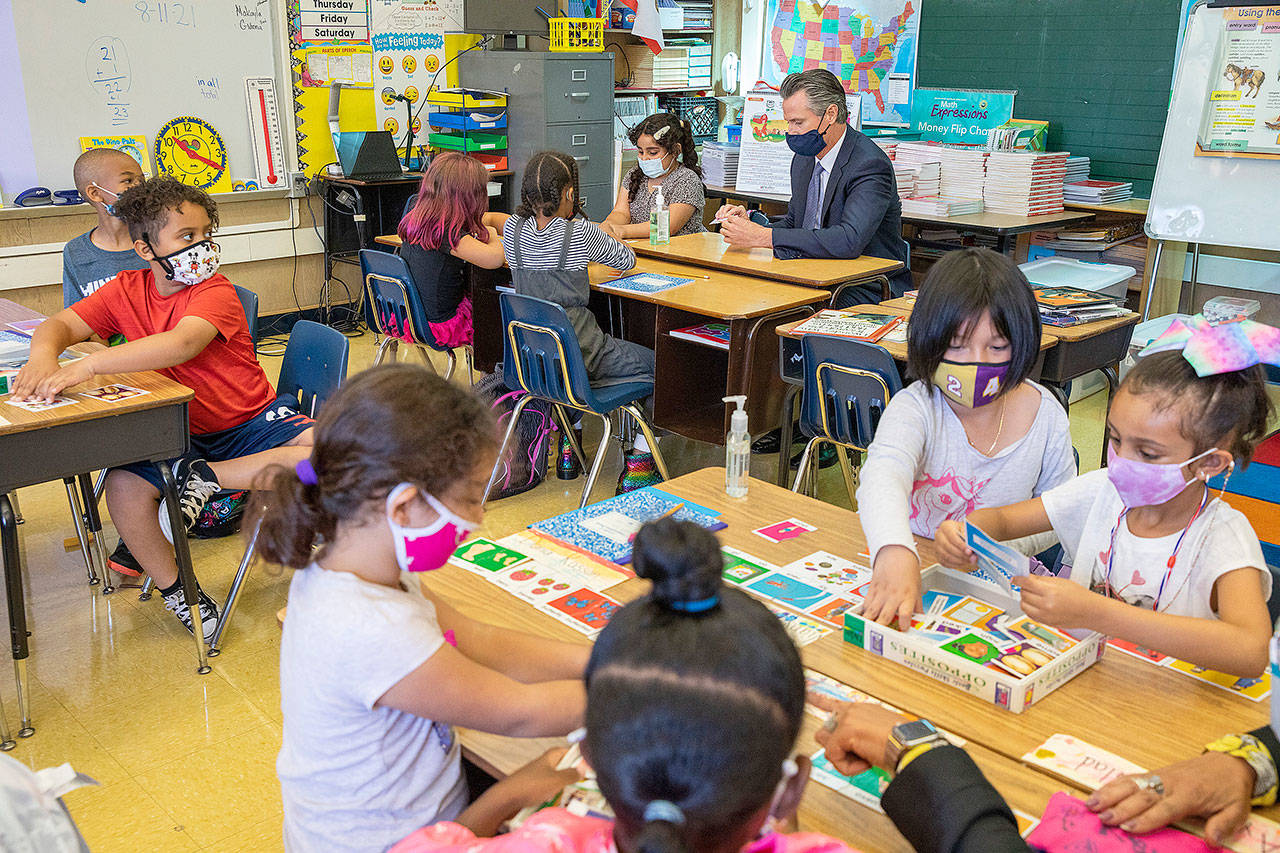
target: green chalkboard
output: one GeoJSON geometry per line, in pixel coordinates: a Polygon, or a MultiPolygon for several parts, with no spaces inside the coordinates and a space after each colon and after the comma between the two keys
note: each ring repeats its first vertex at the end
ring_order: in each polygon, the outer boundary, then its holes
{"type": "Polygon", "coordinates": [[[1169,104],[1180,7],[1178,0],[927,0],[922,5],[917,62],[917,87],[1016,89],[1015,117],[1050,120],[1049,148],[1090,156],[1093,178],[1133,181],[1135,196],[1149,196],[1169,104]]]}

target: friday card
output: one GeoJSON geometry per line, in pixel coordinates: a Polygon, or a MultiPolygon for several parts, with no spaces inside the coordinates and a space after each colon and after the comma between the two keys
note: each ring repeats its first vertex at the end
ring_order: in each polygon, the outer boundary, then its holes
{"type": "Polygon", "coordinates": [[[820,750],[812,756],[811,779],[873,810],[883,813],[883,809],[880,804],[882,794],[888,786],[890,778],[886,772],[878,768],[872,768],[852,777],[843,775],[827,760],[824,750],[820,750]]]}
{"type": "Polygon", "coordinates": [[[830,595],[821,589],[777,572],[773,572],[746,584],[746,589],[757,594],[762,595],[780,603],[804,611],[826,602],[830,595]]]}
{"type": "Polygon", "coordinates": [[[125,385],[107,385],[86,392],[82,392],[80,396],[109,403],[114,403],[151,393],[145,390],[125,385]]]}
{"type": "Polygon", "coordinates": [[[1255,702],[1261,702],[1269,696],[1271,691],[1271,673],[1265,672],[1259,677],[1238,677],[1211,670],[1179,660],[1172,660],[1167,664],[1170,668],[1223,689],[1245,697],[1255,702]]]}
{"type": "Polygon", "coordinates": [[[5,401],[7,404],[32,412],[40,412],[59,407],[76,403],[76,400],[64,396],[58,395],[52,401],[36,400],[30,400],[16,401],[11,398],[5,401]]]}
{"type": "Polygon", "coordinates": [[[798,537],[804,533],[813,531],[817,528],[795,518],[790,518],[753,530],[753,532],[771,542],[777,544],[798,537]]]}
{"type": "Polygon", "coordinates": [[[1088,791],[1092,791],[1121,776],[1146,772],[1144,768],[1132,762],[1068,735],[1054,734],[1042,744],[1022,757],[1023,762],[1039,767],[1056,777],[1063,779],[1088,791]]]}
{"type": "Polygon", "coordinates": [[[463,567],[488,573],[512,568],[531,559],[527,555],[501,545],[491,540],[483,538],[476,538],[464,542],[451,556],[450,561],[463,567]]]}

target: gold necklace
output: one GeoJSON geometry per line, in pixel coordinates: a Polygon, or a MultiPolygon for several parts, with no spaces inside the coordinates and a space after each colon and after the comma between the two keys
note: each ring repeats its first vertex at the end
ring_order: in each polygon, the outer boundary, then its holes
{"type": "Polygon", "coordinates": [[[1002,432],[1005,410],[1007,403],[1007,397],[1003,397],[1002,401],[997,431],[992,443],[984,455],[990,456],[994,450],[1002,432]]]}

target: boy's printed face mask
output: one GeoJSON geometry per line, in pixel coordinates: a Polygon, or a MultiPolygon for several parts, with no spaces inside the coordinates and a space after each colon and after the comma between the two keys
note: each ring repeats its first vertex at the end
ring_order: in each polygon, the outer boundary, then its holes
{"type": "Polygon", "coordinates": [[[993,363],[981,362],[959,362],[943,360],[939,365],[933,377],[934,384],[950,399],[959,404],[969,408],[984,406],[995,400],[1004,388],[1004,381],[1010,366],[1010,362],[993,363]]]}
{"type": "Polygon", "coordinates": [[[189,286],[201,283],[216,273],[220,265],[220,247],[209,238],[164,256],[157,255],[148,238],[147,245],[152,248],[153,255],[170,280],[189,286]]]}

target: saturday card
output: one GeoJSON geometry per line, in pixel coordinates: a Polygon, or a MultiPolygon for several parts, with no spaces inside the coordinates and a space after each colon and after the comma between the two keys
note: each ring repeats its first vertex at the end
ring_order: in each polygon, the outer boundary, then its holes
{"type": "Polygon", "coordinates": [[[67,405],[76,403],[76,400],[64,396],[58,395],[52,401],[34,400],[15,401],[11,398],[5,401],[7,404],[32,412],[39,412],[67,405]]]}
{"type": "Polygon", "coordinates": [[[817,528],[795,518],[790,518],[753,530],[754,533],[771,542],[777,544],[798,537],[804,533],[813,531],[817,528]]]}
{"type": "Polygon", "coordinates": [[[124,385],[107,385],[86,392],[82,392],[80,396],[110,403],[120,402],[135,397],[150,394],[146,390],[124,385]]]}

